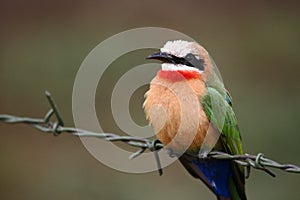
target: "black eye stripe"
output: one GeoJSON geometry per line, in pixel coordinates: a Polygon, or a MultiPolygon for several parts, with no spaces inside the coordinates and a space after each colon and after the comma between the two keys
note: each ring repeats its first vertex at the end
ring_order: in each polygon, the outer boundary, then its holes
{"type": "Polygon", "coordinates": [[[170,56],[173,58],[174,64],[181,64],[190,66],[190,63],[184,58],[179,57],[172,55],[170,56]]]}
{"type": "Polygon", "coordinates": [[[161,61],[164,63],[171,63],[175,65],[181,64],[199,69],[200,71],[204,71],[205,63],[203,59],[199,58],[195,55],[191,53],[188,54],[184,57],[178,57],[174,55],[164,52],[158,52],[148,56],[146,59],[156,59],[161,61]]]}
{"type": "Polygon", "coordinates": [[[183,58],[168,54],[173,58],[168,62],[175,64],[181,64],[192,67],[196,68],[202,71],[204,71],[204,67],[205,63],[203,59],[199,58],[198,58],[194,55],[190,53],[183,57],[183,58]]]}
{"type": "Polygon", "coordinates": [[[146,57],[146,59],[154,59],[162,61],[162,63],[171,63],[175,65],[181,64],[199,69],[200,71],[204,71],[205,63],[203,59],[199,58],[195,55],[191,53],[188,54],[184,57],[178,57],[174,55],[170,54],[166,52],[156,52],[146,57]]]}
{"type": "Polygon", "coordinates": [[[203,59],[199,58],[198,58],[193,54],[190,53],[185,56],[185,60],[189,62],[191,65],[191,66],[199,69],[203,71],[204,69],[204,67],[205,63],[203,59]]]}

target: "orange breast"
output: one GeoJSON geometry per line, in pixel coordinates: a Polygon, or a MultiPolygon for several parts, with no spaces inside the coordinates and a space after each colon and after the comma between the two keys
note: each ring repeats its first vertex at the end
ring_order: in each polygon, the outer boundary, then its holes
{"type": "Polygon", "coordinates": [[[146,98],[144,105],[146,116],[154,130],[159,140],[170,149],[175,152],[189,151],[198,152],[206,134],[209,124],[209,122],[203,109],[200,102],[200,98],[206,91],[205,85],[201,77],[195,78],[188,80],[184,79],[176,81],[169,80],[163,77],[157,76],[151,82],[149,91],[146,94],[146,98]]]}

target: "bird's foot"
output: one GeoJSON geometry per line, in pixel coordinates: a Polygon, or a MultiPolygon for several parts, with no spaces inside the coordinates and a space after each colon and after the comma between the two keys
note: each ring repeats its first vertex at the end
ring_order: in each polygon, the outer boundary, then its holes
{"type": "Polygon", "coordinates": [[[208,152],[199,152],[198,157],[201,159],[207,159],[208,157],[208,152]]]}

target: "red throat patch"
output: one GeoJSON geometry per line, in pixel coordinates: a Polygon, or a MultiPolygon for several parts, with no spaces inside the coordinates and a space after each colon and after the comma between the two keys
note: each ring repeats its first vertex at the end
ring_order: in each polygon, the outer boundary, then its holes
{"type": "Polygon", "coordinates": [[[158,72],[158,76],[161,78],[169,80],[173,82],[184,80],[197,79],[198,79],[202,76],[198,73],[200,72],[189,70],[179,70],[173,71],[161,70],[158,72]]]}

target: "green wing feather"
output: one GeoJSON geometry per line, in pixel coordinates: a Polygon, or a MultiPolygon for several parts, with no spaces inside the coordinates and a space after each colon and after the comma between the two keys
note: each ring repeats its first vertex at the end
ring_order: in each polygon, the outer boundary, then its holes
{"type": "Polygon", "coordinates": [[[210,122],[219,130],[221,134],[220,139],[222,140],[223,144],[226,149],[227,153],[232,154],[243,154],[241,139],[240,133],[234,111],[231,106],[231,99],[227,92],[223,95],[217,90],[211,87],[207,87],[207,94],[202,97],[201,102],[204,110],[210,122]]]}
{"type": "MultiPolygon", "coordinates": [[[[232,155],[237,154],[243,154],[240,131],[238,127],[237,120],[234,112],[231,105],[231,98],[229,94],[225,88],[218,90],[215,88],[207,86],[207,94],[202,97],[201,102],[204,110],[209,120],[212,124],[221,134],[218,142],[216,146],[221,146],[221,150],[227,153],[232,155]]],[[[233,180],[231,180],[230,185],[233,195],[237,197],[233,199],[246,199],[245,191],[244,187],[245,181],[244,171],[244,167],[232,162],[232,165],[234,173],[233,180]]]]}

